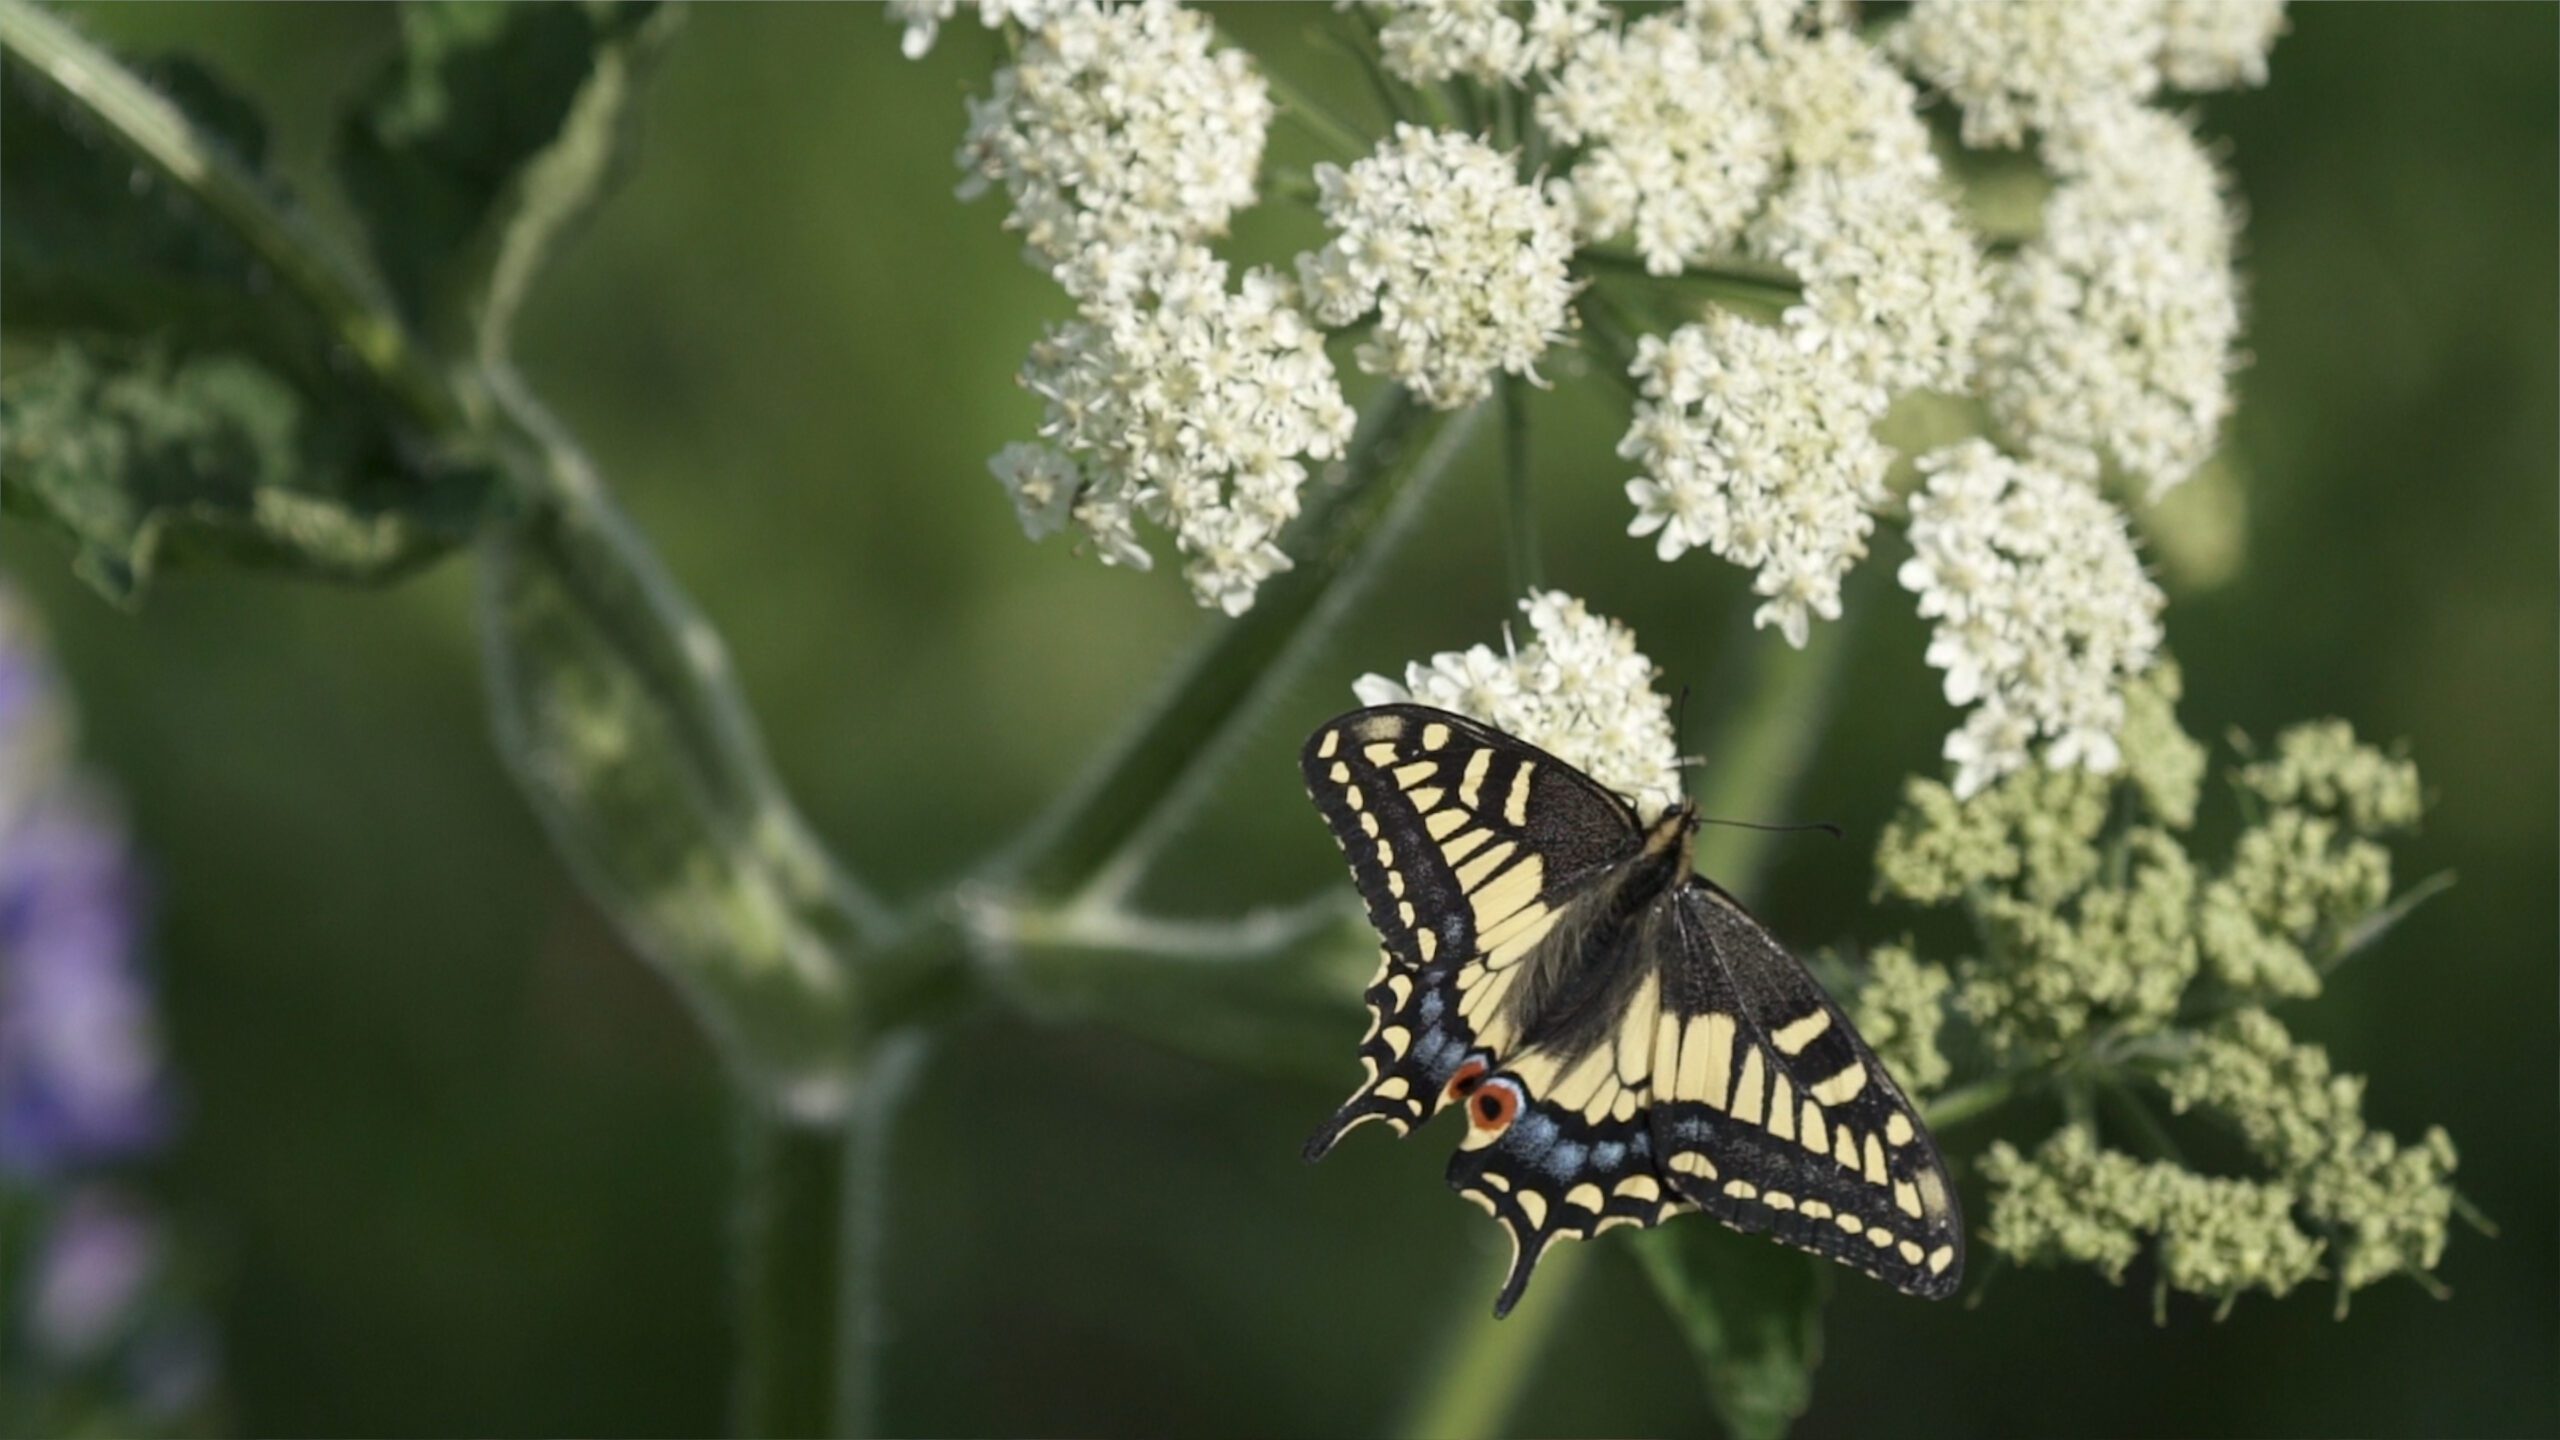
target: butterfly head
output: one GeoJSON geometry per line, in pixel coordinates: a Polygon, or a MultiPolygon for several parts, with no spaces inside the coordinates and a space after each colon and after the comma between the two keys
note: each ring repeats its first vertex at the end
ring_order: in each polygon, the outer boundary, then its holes
{"type": "Polygon", "coordinates": [[[1700,821],[1695,802],[1684,796],[1652,823],[1645,833],[1641,854],[1650,859],[1676,859],[1678,873],[1684,874],[1691,868],[1691,855],[1700,821]]]}

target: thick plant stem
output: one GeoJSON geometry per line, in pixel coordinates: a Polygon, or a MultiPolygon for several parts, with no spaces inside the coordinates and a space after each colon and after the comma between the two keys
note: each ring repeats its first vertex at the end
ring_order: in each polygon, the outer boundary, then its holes
{"type": "MultiPolygon", "coordinates": [[[[1723,716],[1707,754],[1708,766],[1694,790],[1703,815],[1760,819],[1781,807],[1812,758],[1838,691],[1852,637],[1846,620],[1818,631],[1806,651],[1794,651],[1772,634],[1746,635],[1748,676],[1736,690],[1739,707],[1723,716]]],[[[1503,1433],[1548,1344],[1570,1306],[1587,1261],[1586,1246],[1565,1245],[1547,1251],[1527,1296],[1509,1320],[1494,1321],[1483,1303],[1494,1287],[1493,1278],[1464,1297],[1462,1314],[1444,1329],[1442,1359],[1426,1380],[1398,1432],[1428,1440],[1464,1440],[1503,1433]]],[[[1772,836],[1724,827],[1702,831],[1697,849],[1698,869],[1748,900],[1764,869],[1772,836]]]]}
{"type": "Polygon", "coordinates": [[[835,1370],[841,1314],[837,1295],[849,1127],[841,1116],[812,1122],[751,1100],[743,1116],[737,1233],[740,1367],[737,1375],[735,1430],[750,1437],[805,1437],[831,1434],[835,1419],[835,1370]]]}
{"type": "Polygon", "coordinates": [[[833,1398],[835,1434],[859,1438],[881,1433],[882,1354],[889,1331],[883,1273],[892,1191],[891,1152],[896,1130],[930,1050],[924,1033],[912,1030],[883,1040],[870,1056],[850,1122],[838,1216],[837,1333],[833,1398]]]}
{"type": "Polygon", "coordinates": [[[1285,541],[1295,566],[1266,582],[1248,613],[1219,625],[1102,761],[1033,830],[1027,845],[997,866],[991,883],[1044,899],[1097,898],[1127,889],[1149,855],[1207,794],[1227,756],[1261,702],[1278,694],[1348,606],[1473,431],[1479,411],[1450,416],[1431,412],[1400,390],[1388,390],[1367,408],[1353,440],[1342,482],[1322,486],[1285,541]]]}

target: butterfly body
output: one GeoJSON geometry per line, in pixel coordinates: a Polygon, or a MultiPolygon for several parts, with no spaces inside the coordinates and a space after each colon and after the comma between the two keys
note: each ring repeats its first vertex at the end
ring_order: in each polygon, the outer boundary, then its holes
{"type": "Polygon", "coordinates": [[[1516,1251],[1496,1312],[1515,1304],[1546,1244],[1627,1224],[1648,1227],[1692,1208],[1852,1265],[1917,1295],[1949,1294],[1961,1272],[1962,1226],[1943,1165],[1910,1103],[1815,981],[1733,897],[1691,869],[1697,815],[1685,802],[1646,824],[1628,803],[1551,754],[1453,713],[1398,704],[1352,712],[1317,730],[1301,757],[1309,790],[1344,850],[1382,941],[1382,967],[1365,994],[1374,1020],[1359,1052],[1369,1078],[1306,1146],[1319,1159],[1349,1128],[1374,1118],[1401,1134],[1448,1108],[1461,1107],[1467,1127],[1450,1167],[1450,1184],[1505,1225],[1516,1251]]]}

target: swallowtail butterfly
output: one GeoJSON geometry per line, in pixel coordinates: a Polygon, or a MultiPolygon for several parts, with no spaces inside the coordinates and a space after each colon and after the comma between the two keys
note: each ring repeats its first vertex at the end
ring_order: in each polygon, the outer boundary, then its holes
{"type": "Polygon", "coordinates": [[[1963,1272],[1963,1224],[1944,1164],[1912,1104],[1819,984],[1736,899],[1690,868],[1698,815],[1685,800],[1648,826],[1627,801],[1547,752],[1458,715],[1412,704],[1357,709],[1319,728],[1302,752],[1305,783],[1344,851],[1382,943],[1382,966],[1364,996],[1375,1018],[1358,1052],[1369,1078],[1305,1146],[1319,1160],[1354,1125],[1378,1119],[1400,1134],[1453,1106],[1467,1123],[1448,1181],[1505,1227],[1515,1252],[1494,1313],[1512,1309],[1548,1243],[1626,1225],[1649,1227],[1690,1209],[1844,1263],[1915,1295],[1941,1299],[1963,1272]]]}

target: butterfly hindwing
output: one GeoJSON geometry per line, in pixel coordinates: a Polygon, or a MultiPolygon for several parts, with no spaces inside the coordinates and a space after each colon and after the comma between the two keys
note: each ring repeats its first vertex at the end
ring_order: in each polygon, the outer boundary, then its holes
{"type": "Polygon", "coordinates": [[[1451,713],[1397,704],[1350,712],[1316,731],[1301,755],[1308,790],[1341,844],[1382,945],[1382,966],[1364,995],[1374,1019],[1360,1052],[1370,1078],[1306,1148],[1318,1157],[1351,1125],[1380,1118],[1401,1134],[1448,1102],[1448,1081],[1471,1056],[1488,1062],[1511,1047],[1507,995],[1525,957],[1555,923],[1565,897],[1587,876],[1603,871],[1637,844],[1638,826],[1624,802],[1541,750],[1451,713]]]}
{"type": "Polygon", "coordinates": [[[1665,1169],[1684,1195],[1737,1229],[1762,1233],[1859,1269],[1910,1293],[1936,1299],[1952,1292],[1962,1271],[1962,1223],[1944,1165],[1920,1118],[1889,1073],[1801,963],[1723,890],[1694,880],[1675,897],[1679,942],[1662,956],[1664,1005],[1658,1024],[1652,1124],[1665,1169]]]}
{"type": "Polygon", "coordinates": [[[1661,987],[1655,975],[1631,965],[1615,976],[1614,992],[1594,996],[1594,1005],[1610,1022],[1604,1034],[1571,1036],[1570,1043],[1530,1046],[1476,1086],[1466,1098],[1467,1132],[1448,1169],[1449,1184],[1501,1222],[1514,1246],[1511,1266],[1495,1305],[1496,1316],[1506,1314],[1518,1299],[1546,1246],[1555,1239],[1585,1239],[1621,1224],[1648,1227],[1694,1206],[1660,1167],[1651,1121],[1651,1064],[1661,987]]]}

